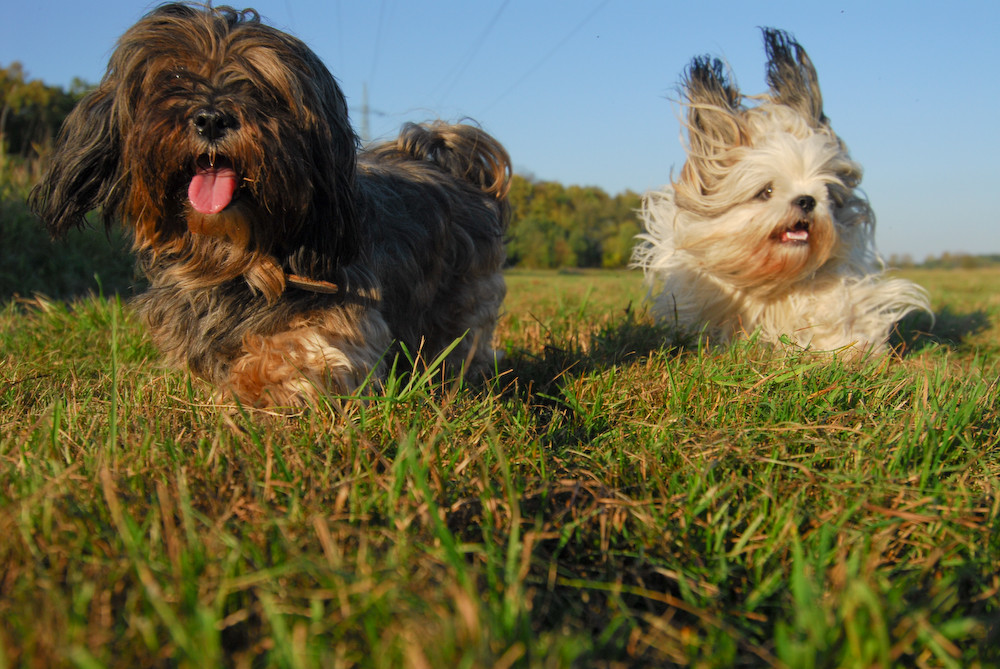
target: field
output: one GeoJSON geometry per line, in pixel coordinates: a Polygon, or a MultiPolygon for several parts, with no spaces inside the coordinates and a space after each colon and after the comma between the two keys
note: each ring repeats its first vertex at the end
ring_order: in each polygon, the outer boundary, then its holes
{"type": "Polygon", "coordinates": [[[939,271],[909,274],[931,290],[940,318],[930,334],[918,335],[903,360],[876,360],[854,367],[745,344],[719,350],[671,346],[641,309],[642,287],[634,272],[513,272],[500,339],[507,354],[498,379],[484,387],[463,387],[424,377],[394,377],[384,395],[290,414],[213,405],[208,386],[163,367],[127,307],[117,298],[11,300],[0,318],[0,666],[438,667],[697,666],[996,666],[1000,661],[1000,420],[997,407],[1000,271],[939,271]]]}

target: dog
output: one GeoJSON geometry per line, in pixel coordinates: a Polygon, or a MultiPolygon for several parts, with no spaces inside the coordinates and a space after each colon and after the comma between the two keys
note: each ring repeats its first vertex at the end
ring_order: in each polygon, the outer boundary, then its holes
{"type": "Polygon", "coordinates": [[[764,28],[769,93],[759,96],[743,97],[718,58],[696,57],[687,68],[681,85],[688,137],[687,158],[676,182],[645,195],[640,215],[645,229],[633,251],[632,265],[645,271],[653,315],[688,336],[703,334],[719,344],[756,331],[762,340],[821,351],[838,351],[846,357],[885,352],[892,328],[905,315],[918,309],[930,313],[927,292],[907,280],[884,277],[884,264],[874,245],[875,217],[865,196],[859,190],[863,169],[851,157],[825,115],[816,70],[804,49],[787,32],[764,28]]]}
{"type": "Polygon", "coordinates": [[[362,150],[349,121],[345,96],[326,67],[302,41],[262,22],[256,11],[175,2],[154,9],[120,38],[101,83],[68,115],[43,178],[28,197],[31,206],[55,237],[85,223],[84,214],[98,208],[106,227],[119,221],[131,231],[138,262],[150,285],[134,302],[156,345],[173,365],[186,367],[218,388],[222,397],[253,405],[305,405],[327,393],[347,395],[382,379],[398,353],[425,364],[442,356],[450,374],[488,376],[496,362],[491,340],[506,289],[503,277],[511,163],[504,147],[474,124],[405,124],[397,139],[362,150]]]}

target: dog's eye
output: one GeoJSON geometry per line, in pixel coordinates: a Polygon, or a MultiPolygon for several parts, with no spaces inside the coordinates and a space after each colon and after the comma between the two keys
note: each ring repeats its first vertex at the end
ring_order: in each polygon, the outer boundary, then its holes
{"type": "Polygon", "coordinates": [[[772,197],[773,193],[773,185],[769,184],[759,192],[758,192],[755,199],[764,200],[768,200],[772,197]]]}

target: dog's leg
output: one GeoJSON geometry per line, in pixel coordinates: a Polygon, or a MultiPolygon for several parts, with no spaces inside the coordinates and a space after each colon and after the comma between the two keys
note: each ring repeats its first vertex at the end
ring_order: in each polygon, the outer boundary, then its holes
{"type": "Polygon", "coordinates": [[[451,325],[439,333],[437,343],[441,349],[453,343],[456,332],[465,334],[461,341],[449,355],[445,365],[455,373],[461,369],[466,376],[477,380],[492,377],[500,354],[493,348],[493,339],[498,318],[506,292],[506,287],[502,274],[498,272],[496,274],[483,276],[460,287],[454,287],[447,295],[447,303],[441,305],[441,310],[449,315],[445,321],[451,325]]]}
{"type": "Polygon", "coordinates": [[[351,320],[340,309],[306,314],[294,320],[289,329],[270,336],[251,335],[244,340],[244,354],[235,360],[229,374],[228,389],[242,401],[254,405],[276,405],[299,406],[315,402],[324,394],[347,395],[353,393],[369,378],[378,383],[383,373],[381,359],[391,343],[391,334],[381,315],[373,310],[360,320],[351,320]]]}

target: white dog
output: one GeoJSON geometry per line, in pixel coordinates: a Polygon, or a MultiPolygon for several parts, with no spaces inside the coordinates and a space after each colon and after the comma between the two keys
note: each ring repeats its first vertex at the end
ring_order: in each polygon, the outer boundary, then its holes
{"type": "Polygon", "coordinates": [[[815,69],[802,47],[783,31],[764,30],[769,94],[747,98],[727,79],[721,60],[695,57],[683,80],[688,133],[687,160],[676,183],[645,195],[642,214],[646,231],[633,253],[633,265],[645,271],[655,316],[689,334],[704,333],[714,341],[727,341],[738,334],[759,331],[764,339],[776,343],[783,338],[813,350],[845,350],[853,354],[884,351],[893,325],[914,309],[930,312],[926,291],[909,281],[883,277],[884,265],[874,246],[874,215],[858,187],[863,173],[825,117],[815,69]]]}

